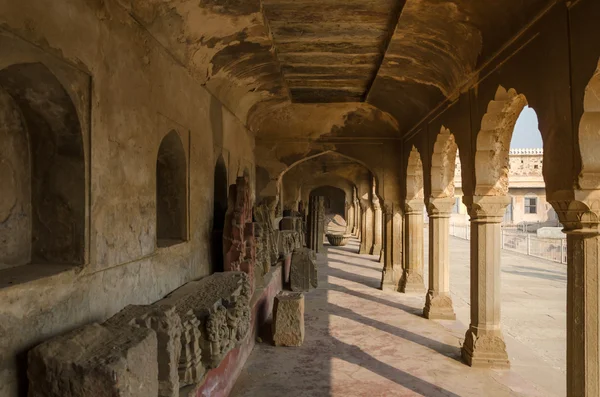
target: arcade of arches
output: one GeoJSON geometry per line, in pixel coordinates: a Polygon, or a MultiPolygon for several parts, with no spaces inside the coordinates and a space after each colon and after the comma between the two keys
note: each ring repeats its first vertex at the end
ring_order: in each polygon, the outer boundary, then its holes
{"type": "Polygon", "coordinates": [[[254,0],[224,1],[63,0],[60,7],[48,0],[0,1],[0,374],[0,397],[101,395],[130,396],[228,395],[253,348],[259,328],[270,317],[275,294],[285,288],[286,273],[295,253],[312,247],[318,251],[317,263],[327,263],[327,251],[310,245],[310,226],[321,196],[351,244],[345,247],[377,263],[378,292],[391,299],[409,296],[422,298],[423,318],[453,321],[457,318],[450,288],[449,220],[454,204],[454,166],[459,155],[462,198],[470,218],[470,321],[461,331],[460,357],[465,366],[512,372],[501,321],[501,222],[508,204],[509,146],[517,118],[526,105],[536,110],[543,142],[543,172],[547,200],[556,212],[567,236],[566,351],[566,394],[571,397],[600,397],[600,3],[596,0],[507,0],[500,2],[409,0],[254,0]],[[125,377],[95,378],[86,395],[86,376],[100,376],[91,365],[110,367],[116,351],[151,364],[129,366],[125,377]],[[80,378],[59,379],[81,363],[80,378]]]}

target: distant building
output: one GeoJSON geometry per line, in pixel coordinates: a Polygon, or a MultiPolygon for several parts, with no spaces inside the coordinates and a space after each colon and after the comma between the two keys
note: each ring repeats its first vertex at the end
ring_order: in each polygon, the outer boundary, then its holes
{"type": "MultiPolygon", "coordinates": [[[[544,223],[551,226],[559,225],[556,214],[552,207],[546,200],[545,186],[542,173],[543,159],[543,148],[528,148],[526,149],[511,149],[509,153],[509,193],[511,201],[507,208],[503,223],[505,225],[518,225],[544,223]]],[[[457,155],[455,178],[455,190],[456,202],[453,210],[452,221],[456,223],[465,223],[469,221],[466,207],[462,202],[461,164],[457,155]]]]}

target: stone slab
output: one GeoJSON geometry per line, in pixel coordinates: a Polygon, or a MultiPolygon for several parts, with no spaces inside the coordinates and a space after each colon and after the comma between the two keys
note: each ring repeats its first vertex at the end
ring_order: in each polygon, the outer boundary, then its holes
{"type": "Polygon", "coordinates": [[[89,397],[94,396],[127,397],[145,397],[158,395],[157,339],[155,332],[149,329],[128,326],[118,327],[111,327],[98,324],[91,324],[54,338],[39,345],[29,352],[28,376],[30,381],[28,397],[89,397]]]}
{"type": "Polygon", "coordinates": [[[275,301],[273,313],[273,322],[272,327],[273,339],[275,346],[299,346],[303,344],[305,331],[304,322],[304,295],[301,293],[290,293],[282,292],[275,297],[275,301]]]}
{"type": "Polygon", "coordinates": [[[295,249],[292,255],[292,260],[290,274],[290,290],[297,292],[305,292],[310,290],[311,286],[315,287],[317,284],[316,255],[310,248],[301,248],[299,249],[295,249]]]}

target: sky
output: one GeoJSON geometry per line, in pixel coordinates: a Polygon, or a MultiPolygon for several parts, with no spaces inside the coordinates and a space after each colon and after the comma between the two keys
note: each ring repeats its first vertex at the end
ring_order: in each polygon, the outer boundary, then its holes
{"type": "Polygon", "coordinates": [[[511,142],[511,148],[542,148],[542,139],[538,127],[538,120],[535,112],[531,107],[526,106],[521,113],[516,123],[511,142]]]}

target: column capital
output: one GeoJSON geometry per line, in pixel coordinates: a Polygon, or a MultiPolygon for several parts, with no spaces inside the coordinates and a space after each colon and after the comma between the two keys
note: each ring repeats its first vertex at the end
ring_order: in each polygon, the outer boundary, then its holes
{"type": "Polygon", "coordinates": [[[422,199],[415,199],[411,200],[406,200],[405,203],[405,214],[408,215],[415,215],[422,214],[423,212],[424,203],[422,199]]]}
{"type": "Polygon", "coordinates": [[[456,201],[454,197],[447,197],[445,198],[429,198],[427,205],[427,210],[429,217],[440,217],[438,218],[450,217],[453,208],[456,201]]]}
{"type": "Polygon", "coordinates": [[[394,205],[391,203],[384,203],[383,206],[383,213],[387,216],[392,216],[393,214],[394,209],[394,205]]]}
{"type": "Polygon", "coordinates": [[[362,199],[359,202],[360,208],[361,206],[362,211],[366,211],[369,206],[370,208],[370,204],[368,200],[362,199]]]}
{"type": "Polygon", "coordinates": [[[382,209],[380,201],[378,199],[374,199],[372,202],[373,210],[375,211],[380,210],[382,209]]]}
{"type": "Polygon", "coordinates": [[[594,190],[580,190],[566,194],[556,193],[549,201],[556,211],[560,221],[564,227],[564,232],[568,234],[577,234],[600,235],[600,191],[594,190]]]}
{"type": "Polygon", "coordinates": [[[464,201],[467,206],[472,222],[498,223],[501,222],[504,216],[506,208],[512,199],[507,196],[473,196],[471,197],[465,197],[464,201]]]}

